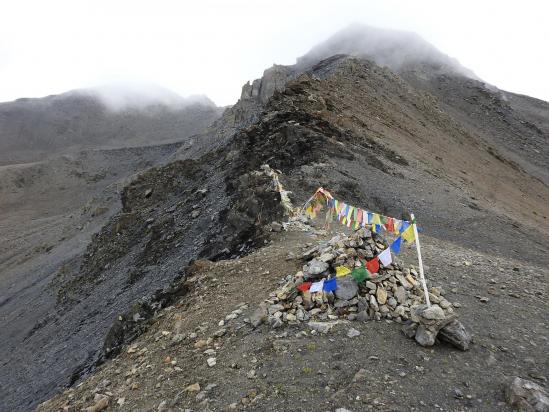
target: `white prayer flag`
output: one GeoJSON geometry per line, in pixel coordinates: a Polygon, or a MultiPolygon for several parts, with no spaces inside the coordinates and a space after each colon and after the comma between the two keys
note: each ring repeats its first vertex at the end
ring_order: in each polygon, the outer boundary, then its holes
{"type": "Polygon", "coordinates": [[[320,280],[322,281],[315,282],[311,285],[310,289],[310,293],[313,293],[318,292],[323,290],[324,279],[320,280]]]}
{"type": "Polygon", "coordinates": [[[378,255],[379,260],[385,267],[389,266],[392,262],[392,258],[390,250],[390,248],[388,248],[386,249],[378,255]]]}

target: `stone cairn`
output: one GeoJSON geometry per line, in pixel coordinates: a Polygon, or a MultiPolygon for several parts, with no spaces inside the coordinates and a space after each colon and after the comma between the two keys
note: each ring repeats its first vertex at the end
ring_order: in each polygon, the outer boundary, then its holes
{"type": "Polygon", "coordinates": [[[250,319],[251,323],[256,327],[265,320],[273,328],[278,328],[286,324],[308,323],[310,328],[319,332],[327,332],[337,321],[344,320],[352,321],[389,320],[402,324],[405,335],[416,340],[421,346],[431,346],[435,344],[437,337],[452,344],[462,350],[468,349],[471,338],[457,318],[453,305],[443,297],[443,290],[431,286],[429,296],[432,304],[429,308],[424,302],[424,294],[416,270],[403,268],[399,263],[393,262],[390,266],[381,268],[375,276],[358,284],[350,274],[337,279],[337,289],[333,292],[320,292],[314,293],[298,291],[297,286],[306,281],[315,281],[335,275],[336,267],[345,266],[350,269],[361,266],[360,259],[367,260],[372,258],[388,247],[387,242],[380,236],[366,229],[360,229],[348,236],[340,234],[334,237],[329,241],[306,251],[302,257],[307,263],[303,266],[303,270],[287,277],[280,288],[271,294],[250,319]]]}

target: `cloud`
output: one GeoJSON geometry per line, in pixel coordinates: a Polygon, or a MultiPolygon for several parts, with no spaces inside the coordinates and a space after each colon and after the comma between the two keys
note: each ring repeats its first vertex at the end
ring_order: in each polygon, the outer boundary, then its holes
{"type": "Polygon", "coordinates": [[[182,109],[190,105],[198,104],[202,105],[215,107],[215,104],[207,97],[203,95],[192,95],[187,97],[183,97],[167,89],[155,84],[147,83],[123,82],[119,82],[88,88],[75,90],[71,93],[96,97],[109,109],[117,112],[129,109],[145,109],[152,106],[165,106],[174,110],[182,109]]]}
{"type": "Polygon", "coordinates": [[[388,67],[392,70],[398,72],[410,64],[428,64],[438,68],[443,68],[468,77],[477,79],[476,75],[470,70],[461,65],[457,60],[450,57],[440,51],[417,34],[412,32],[379,28],[355,23],[338,32],[323,42],[311,49],[308,53],[297,60],[298,66],[306,66],[336,54],[347,54],[371,59],[379,65],[388,67]]]}

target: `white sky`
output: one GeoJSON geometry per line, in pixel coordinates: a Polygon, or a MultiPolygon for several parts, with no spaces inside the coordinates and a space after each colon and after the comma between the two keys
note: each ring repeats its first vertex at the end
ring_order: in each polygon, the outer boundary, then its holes
{"type": "Polygon", "coordinates": [[[506,90],[526,94],[549,101],[549,22],[549,1],[500,1],[464,0],[458,1],[424,0],[345,1],[249,0],[232,1],[100,0],[0,0],[0,102],[22,97],[38,97],[78,88],[119,81],[155,83],[183,95],[205,94],[220,105],[233,104],[239,96],[242,83],[261,76],[263,70],[275,63],[292,64],[313,46],[353,22],[383,27],[415,31],[442,51],[458,60],[486,81],[506,90]]]}

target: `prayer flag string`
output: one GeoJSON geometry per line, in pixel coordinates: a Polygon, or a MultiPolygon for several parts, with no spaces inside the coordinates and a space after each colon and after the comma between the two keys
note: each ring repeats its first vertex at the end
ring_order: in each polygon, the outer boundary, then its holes
{"type": "Polygon", "coordinates": [[[337,279],[350,274],[358,284],[370,278],[375,274],[379,272],[380,266],[387,267],[393,263],[391,252],[395,254],[400,253],[403,238],[408,243],[415,242],[415,234],[413,229],[412,222],[393,218],[352,206],[337,200],[325,189],[319,188],[315,193],[306,203],[302,209],[309,217],[314,218],[323,207],[327,206],[326,221],[330,221],[335,217],[343,224],[356,230],[362,227],[370,226],[373,232],[378,233],[382,230],[399,235],[390,245],[376,256],[365,262],[361,260],[361,266],[352,270],[344,266],[336,266],[336,276],[313,283],[307,281],[297,286],[298,290],[302,292],[308,291],[312,293],[319,292],[329,292],[337,290],[337,279]]]}

